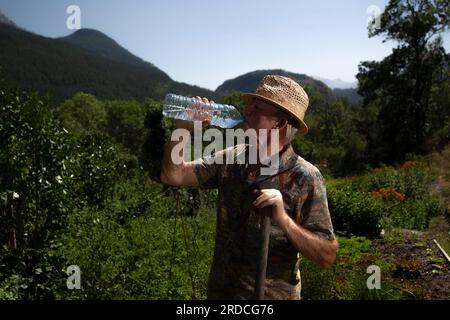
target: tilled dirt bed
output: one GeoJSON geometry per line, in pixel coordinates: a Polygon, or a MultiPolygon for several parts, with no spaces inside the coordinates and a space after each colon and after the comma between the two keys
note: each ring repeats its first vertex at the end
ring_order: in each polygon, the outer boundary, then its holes
{"type": "Polygon", "coordinates": [[[422,232],[402,230],[403,239],[399,239],[394,241],[390,240],[379,239],[372,241],[372,250],[391,262],[393,266],[392,271],[388,276],[389,282],[397,287],[409,293],[412,299],[450,299],[450,272],[449,263],[433,241],[433,234],[429,232],[422,232]]]}

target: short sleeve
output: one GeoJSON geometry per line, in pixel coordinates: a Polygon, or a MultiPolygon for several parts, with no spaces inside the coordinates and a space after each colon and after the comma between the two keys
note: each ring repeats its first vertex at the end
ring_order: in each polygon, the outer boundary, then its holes
{"type": "Polygon", "coordinates": [[[207,188],[218,188],[218,171],[219,169],[217,165],[214,161],[213,157],[209,156],[211,157],[202,158],[194,161],[194,172],[198,180],[199,186],[207,188]]]}
{"type": "Polygon", "coordinates": [[[327,195],[324,180],[320,172],[317,170],[312,172],[308,176],[304,177],[300,180],[300,194],[296,202],[296,213],[301,226],[323,238],[331,240],[335,239],[331,218],[328,206],[327,195]]]}
{"type": "Polygon", "coordinates": [[[194,172],[197,178],[200,187],[207,188],[219,188],[219,181],[223,171],[225,170],[225,164],[227,163],[227,159],[231,157],[233,159],[235,152],[235,148],[231,147],[226,149],[219,151],[209,156],[198,159],[194,161],[194,172]]]}

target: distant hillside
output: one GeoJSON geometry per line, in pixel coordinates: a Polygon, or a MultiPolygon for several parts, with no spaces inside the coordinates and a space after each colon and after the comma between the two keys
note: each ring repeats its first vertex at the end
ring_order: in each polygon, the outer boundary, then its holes
{"type": "Polygon", "coordinates": [[[357,82],[350,82],[344,81],[338,78],[333,80],[316,76],[312,76],[313,78],[323,82],[324,83],[329,87],[332,89],[349,89],[356,88],[357,86],[357,82]]]}
{"type": "Polygon", "coordinates": [[[81,29],[68,36],[64,37],[58,39],[68,42],[83,48],[101,57],[115,61],[151,69],[154,73],[160,73],[161,78],[165,78],[170,81],[170,77],[152,64],[141,59],[142,58],[137,57],[124,48],[120,46],[117,42],[101,32],[93,29],[81,29]]]}
{"type": "Polygon", "coordinates": [[[336,96],[341,97],[347,98],[350,103],[355,104],[361,102],[362,102],[363,98],[359,95],[357,91],[359,89],[355,88],[343,89],[337,89],[337,88],[333,90],[333,92],[336,96]]]}
{"type": "Polygon", "coordinates": [[[317,94],[320,95],[329,101],[333,101],[335,98],[332,90],[323,83],[308,76],[307,75],[294,73],[279,69],[273,69],[271,70],[259,70],[248,73],[226,81],[216,89],[216,93],[220,94],[224,94],[229,91],[252,92],[256,89],[260,81],[265,75],[272,74],[290,77],[295,80],[306,89],[309,95],[317,94]]]}
{"type": "Polygon", "coordinates": [[[14,27],[19,28],[15,23],[6,16],[0,11],[0,23],[6,24],[14,27]]]}
{"type": "Polygon", "coordinates": [[[100,99],[133,99],[142,100],[147,97],[159,100],[168,92],[173,92],[178,94],[207,96],[213,99],[220,100],[214,92],[199,87],[173,81],[168,75],[151,64],[136,57],[121,47],[113,40],[101,33],[94,30],[79,30],[72,35],[61,39],[53,39],[44,37],[4,24],[0,24],[0,67],[5,78],[26,90],[37,90],[43,93],[50,93],[54,103],[59,103],[80,91],[91,93],[100,99]]]}

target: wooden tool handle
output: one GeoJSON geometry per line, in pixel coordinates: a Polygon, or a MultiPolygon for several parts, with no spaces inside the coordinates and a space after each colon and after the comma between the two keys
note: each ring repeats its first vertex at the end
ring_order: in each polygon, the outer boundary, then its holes
{"type": "Polygon", "coordinates": [[[258,264],[256,276],[255,280],[256,280],[254,295],[255,295],[255,299],[264,300],[264,295],[266,274],[268,253],[270,236],[271,222],[270,216],[272,207],[268,206],[260,210],[261,217],[262,221],[260,232],[260,244],[258,264]]]}

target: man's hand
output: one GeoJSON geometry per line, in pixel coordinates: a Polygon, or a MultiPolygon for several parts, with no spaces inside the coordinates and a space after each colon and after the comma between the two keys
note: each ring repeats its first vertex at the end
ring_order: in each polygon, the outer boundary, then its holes
{"type": "Polygon", "coordinates": [[[272,205],[272,222],[278,225],[283,231],[294,246],[301,254],[324,268],[330,268],[335,260],[338,248],[338,244],[336,240],[329,240],[321,238],[316,234],[296,224],[294,220],[290,218],[285,209],[281,192],[276,189],[263,189],[254,191],[257,197],[253,204],[258,208],[263,208],[269,205],[272,205]]]}
{"type": "Polygon", "coordinates": [[[283,224],[287,223],[287,219],[290,219],[285,210],[282,195],[280,191],[276,189],[262,189],[260,190],[256,190],[254,191],[257,197],[253,204],[256,208],[260,209],[270,205],[272,206],[272,213],[271,218],[273,222],[281,227],[283,224]]]}
{"type": "MultiPolygon", "coordinates": [[[[194,121],[191,121],[175,119],[175,124],[176,128],[179,128],[186,129],[191,132],[194,130],[194,122],[195,121],[201,121],[202,123],[202,127],[204,128],[209,126],[212,118],[211,115],[206,115],[206,119],[205,117],[205,113],[200,108],[195,105],[193,105],[191,109],[187,110],[187,114],[188,113],[190,118],[194,120],[194,121]]],[[[197,96],[193,98],[197,100],[200,102],[210,104],[214,104],[214,101],[210,101],[206,98],[197,96]]]]}

